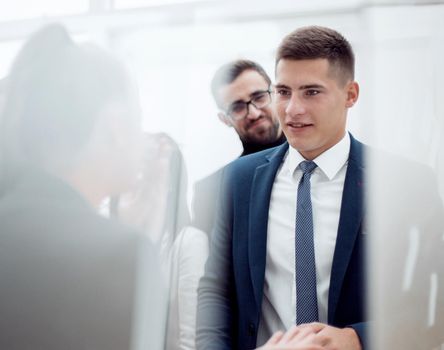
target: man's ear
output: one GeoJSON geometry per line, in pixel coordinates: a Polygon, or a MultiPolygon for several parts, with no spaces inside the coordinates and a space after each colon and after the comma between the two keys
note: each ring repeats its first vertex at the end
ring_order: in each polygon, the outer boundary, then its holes
{"type": "Polygon", "coordinates": [[[218,115],[219,119],[226,125],[230,127],[234,126],[233,125],[231,120],[225,113],[219,112],[218,115]]]}
{"type": "Polygon", "coordinates": [[[347,84],[347,92],[346,107],[349,108],[353,106],[357,101],[359,96],[359,86],[357,82],[353,81],[347,84]]]}

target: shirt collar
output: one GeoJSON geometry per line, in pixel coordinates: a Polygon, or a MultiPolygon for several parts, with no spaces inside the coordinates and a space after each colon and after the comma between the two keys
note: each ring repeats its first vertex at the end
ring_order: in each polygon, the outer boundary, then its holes
{"type": "MultiPolygon", "coordinates": [[[[329,149],[324,152],[313,160],[317,165],[318,168],[327,176],[329,180],[332,180],[347,161],[349,156],[350,148],[350,137],[347,132],[342,139],[335,145],[329,149]]],[[[293,175],[295,170],[301,162],[305,160],[304,158],[297,150],[290,146],[288,156],[288,169],[290,174],[293,175]]]]}

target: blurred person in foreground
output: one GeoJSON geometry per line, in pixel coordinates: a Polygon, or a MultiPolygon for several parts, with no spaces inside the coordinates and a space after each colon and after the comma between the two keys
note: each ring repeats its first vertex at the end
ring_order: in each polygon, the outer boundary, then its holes
{"type": "Polygon", "coordinates": [[[148,236],[164,260],[168,258],[169,251],[175,239],[184,228],[190,224],[190,218],[186,195],[187,174],[183,156],[177,143],[168,135],[164,133],[144,133],[142,143],[142,158],[143,162],[142,169],[137,179],[129,190],[111,199],[111,216],[116,218],[136,228],[148,236]]]}
{"type": "MultiPolygon", "coordinates": [[[[178,144],[166,133],[144,134],[143,151],[144,166],[138,180],[130,190],[112,199],[111,215],[141,231],[150,238],[159,254],[161,263],[160,269],[165,276],[169,276],[168,284],[169,294],[168,313],[165,350],[187,349],[191,350],[195,349],[195,326],[198,282],[203,273],[204,265],[208,255],[208,238],[205,233],[194,227],[190,226],[186,196],[187,184],[187,175],[185,162],[178,144]]],[[[159,315],[159,322],[163,322],[161,315],[159,315]]]]}
{"type": "Polygon", "coordinates": [[[365,269],[364,265],[365,239],[362,229],[364,220],[363,203],[364,162],[363,155],[365,147],[346,131],[347,112],[358,101],[359,87],[354,78],[354,55],[350,44],[340,33],[328,28],[312,26],[296,30],[285,37],[277,49],[276,66],[275,109],[288,143],[238,159],[226,167],[223,183],[223,197],[213,233],[208,261],[199,288],[197,339],[198,349],[253,349],[265,343],[276,331],[287,330],[296,325],[324,338],[323,349],[360,350],[366,345],[365,336],[368,325],[365,307],[365,269]]]}
{"type": "MultiPolygon", "coordinates": [[[[211,89],[214,100],[219,109],[218,117],[221,122],[235,130],[242,142],[243,150],[240,157],[244,156],[280,145],[286,141],[278,120],[271,106],[271,79],[261,65],[251,60],[240,59],[222,65],[215,73],[211,83],[211,89]]],[[[193,225],[210,235],[215,219],[216,205],[220,199],[220,190],[223,168],[196,182],[194,189],[194,194],[192,203],[193,215],[193,225]]]]}
{"type": "Polygon", "coordinates": [[[1,137],[0,210],[0,278],[2,282],[0,305],[0,349],[107,349],[157,349],[162,332],[155,319],[162,293],[154,249],[142,236],[132,229],[98,215],[96,210],[103,198],[125,191],[135,179],[140,163],[139,140],[140,136],[138,106],[135,92],[122,65],[109,54],[94,45],[76,45],[62,26],[54,24],[41,29],[28,40],[14,62],[8,79],[0,128],[1,137]]]}
{"type": "Polygon", "coordinates": [[[1,111],[3,107],[4,103],[5,94],[6,86],[7,79],[5,78],[4,78],[0,80],[0,114],[1,116],[1,111]]]}
{"type": "MultiPolygon", "coordinates": [[[[438,185],[435,170],[426,165],[397,156],[379,152],[372,152],[368,158],[369,167],[371,171],[369,178],[370,200],[368,204],[370,215],[367,226],[370,230],[371,243],[369,271],[371,283],[370,292],[373,339],[372,348],[377,349],[429,350],[442,349],[444,342],[444,208],[438,185]]],[[[413,146],[416,140],[411,140],[413,146]]]]}

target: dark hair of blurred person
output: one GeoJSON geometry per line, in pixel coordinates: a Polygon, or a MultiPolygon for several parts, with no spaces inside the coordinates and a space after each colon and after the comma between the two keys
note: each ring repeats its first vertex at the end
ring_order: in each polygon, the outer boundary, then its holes
{"type": "Polygon", "coordinates": [[[9,74],[4,108],[0,122],[1,142],[0,257],[2,288],[0,303],[0,349],[99,349],[160,348],[158,339],[153,338],[162,322],[151,320],[145,311],[149,305],[160,305],[156,290],[148,283],[157,284],[153,250],[136,231],[98,215],[95,209],[104,197],[124,191],[136,177],[139,160],[139,120],[135,95],[123,66],[109,54],[95,46],[75,44],[61,25],[50,25],[35,33],[26,43],[16,59],[9,74]],[[141,293],[154,299],[141,298],[141,293]]]}
{"type": "MultiPolygon", "coordinates": [[[[137,163],[137,146],[139,122],[135,107],[134,95],[126,73],[120,63],[105,52],[92,45],[79,46],[74,44],[63,28],[52,25],[36,33],[19,54],[12,68],[6,93],[3,117],[1,123],[1,138],[5,171],[10,172],[12,167],[37,167],[64,178],[85,195],[88,200],[95,204],[105,195],[121,191],[126,188],[135,176],[137,163]],[[86,174],[80,174],[79,169],[89,168],[86,174]],[[105,171],[114,176],[103,176],[105,171]],[[95,184],[84,188],[84,183],[95,184]]],[[[16,174],[12,177],[17,180],[16,174]]]]}

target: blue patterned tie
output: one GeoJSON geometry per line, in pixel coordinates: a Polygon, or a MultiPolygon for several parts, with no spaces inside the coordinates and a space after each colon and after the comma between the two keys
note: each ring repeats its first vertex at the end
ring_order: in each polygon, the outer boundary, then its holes
{"type": "Polygon", "coordinates": [[[310,187],[310,178],[311,174],[317,165],[311,161],[303,161],[298,165],[304,174],[299,182],[297,200],[296,227],[295,251],[296,271],[296,324],[300,324],[314,322],[318,321],[318,310],[316,286],[316,274],[314,244],[313,231],[313,220],[310,187]]]}

